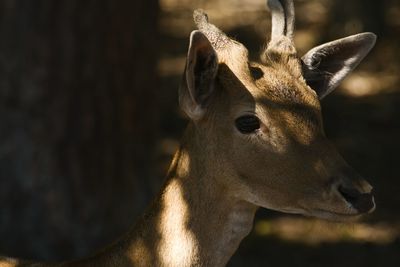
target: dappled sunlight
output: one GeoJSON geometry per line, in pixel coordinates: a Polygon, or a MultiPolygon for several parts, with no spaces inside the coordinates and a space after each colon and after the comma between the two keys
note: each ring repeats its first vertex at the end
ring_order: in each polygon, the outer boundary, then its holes
{"type": "Polygon", "coordinates": [[[307,51],[312,47],[317,45],[316,35],[317,35],[315,31],[313,30],[308,29],[306,30],[298,30],[297,29],[296,34],[294,37],[294,41],[296,45],[296,48],[301,55],[306,53],[305,52],[307,51]]]}
{"type": "MultiPolygon", "coordinates": [[[[187,30],[194,26],[187,20],[191,18],[193,10],[197,8],[201,8],[206,10],[210,18],[223,30],[228,31],[232,28],[242,25],[249,25],[253,26],[256,32],[263,35],[267,32],[265,27],[270,25],[270,14],[266,7],[266,0],[259,1],[249,0],[213,0],[215,1],[205,0],[190,1],[186,0],[161,0],[160,3],[161,8],[167,17],[161,23],[163,30],[173,31],[177,34],[182,34],[182,31],[176,31],[176,28],[169,29],[165,29],[165,26],[172,26],[187,30]],[[168,14],[174,14],[174,17],[169,17],[168,14]]],[[[298,14],[301,14],[302,19],[302,23],[311,24],[315,27],[315,25],[322,24],[327,21],[327,13],[331,5],[331,1],[327,1],[323,2],[316,0],[310,1],[300,1],[296,7],[298,14]]]]}
{"type": "Polygon", "coordinates": [[[6,258],[0,256],[0,267],[18,267],[19,264],[17,260],[16,259],[6,258]]]}
{"type": "MultiPolygon", "coordinates": [[[[57,261],[63,258],[79,258],[122,233],[142,212],[168,172],[164,186],[150,208],[127,235],[91,257],[56,266],[182,266],[199,258],[197,265],[222,266],[207,260],[223,256],[227,259],[237,250],[231,266],[400,266],[400,201],[398,172],[400,144],[400,1],[324,0],[295,0],[296,26],[294,37],[298,58],[291,47],[291,17],[287,10],[273,25],[289,38],[277,38],[271,47],[283,47],[282,51],[266,48],[271,32],[271,14],[266,7],[266,0],[159,0],[138,2],[139,1],[41,1],[38,6],[24,1],[4,1],[1,87],[3,138],[0,192],[2,206],[0,254],[57,261]],[[316,82],[334,76],[343,61],[349,65],[353,48],[345,46],[345,52],[338,58],[324,49],[303,63],[298,59],[314,46],[366,30],[378,35],[376,46],[360,65],[339,85],[337,90],[323,100],[318,88],[330,83],[315,83],[305,74],[312,70],[316,82]],[[277,213],[270,210],[304,214],[314,206],[335,207],[331,216],[351,217],[336,210],[360,210],[369,211],[373,202],[371,191],[343,190],[351,184],[361,183],[358,176],[346,172],[347,165],[331,150],[326,148],[325,134],[347,162],[370,180],[378,209],[361,220],[343,223],[325,221],[308,217],[277,213]],[[196,29],[192,13],[199,7],[207,12],[209,20],[235,41],[229,42],[209,25],[205,15],[198,15],[197,24],[202,31],[192,35],[188,66],[184,74],[190,33],[196,29]],[[324,71],[324,56],[330,59],[334,68],[324,71]],[[270,208],[265,215],[256,212],[258,206],[270,208]],[[187,113],[193,120],[182,138],[187,121],[187,113]],[[237,49],[240,42],[248,49],[237,49]],[[306,86],[303,75],[314,90],[306,86]]],[[[22,267],[30,264],[0,256],[0,267],[22,267]]]]}
{"type": "Polygon", "coordinates": [[[173,57],[165,57],[159,60],[157,68],[158,72],[161,77],[169,76],[182,75],[184,68],[186,60],[186,55],[181,55],[183,56],[173,57]]]}
{"type": "MultiPolygon", "coordinates": [[[[198,246],[196,238],[192,231],[187,228],[187,225],[192,215],[189,209],[189,204],[187,199],[185,199],[185,190],[177,179],[171,179],[164,190],[161,199],[162,212],[161,212],[157,229],[161,236],[160,241],[157,247],[158,258],[162,266],[185,266],[191,259],[194,255],[199,254],[197,250],[198,246]]],[[[177,155],[172,164],[172,172],[174,172],[175,164],[180,164],[177,168],[180,173],[177,175],[187,176],[189,167],[189,155],[184,151],[179,151],[180,159],[177,155]]]]}
{"type": "Polygon", "coordinates": [[[400,27],[400,6],[395,6],[393,5],[389,7],[387,11],[386,19],[389,25],[396,27],[400,27]]]}
{"type": "Polygon", "coordinates": [[[337,91],[343,94],[354,97],[361,97],[374,95],[382,93],[387,93],[397,89],[396,86],[399,82],[399,76],[394,74],[386,73],[357,72],[355,72],[342,82],[341,86],[342,90],[337,91]]]}
{"type": "Polygon", "coordinates": [[[344,223],[330,222],[322,220],[301,217],[285,216],[274,219],[262,219],[255,222],[254,233],[259,236],[268,237],[276,237],[282,240],[290,242],[303,243],[309,245],[317,245],[323,243],[331,243],[348,242],[361,243],[365,242],[379,244],[389,244],[400,237],[400,223],[396,224],[379,223],[373,224],[358,222],[344,223]]]}
{"type": "Polygon", "coordinates": [[[237,0],[225,1],[221,0],[209,1],[199,0],[195,1],[179,0],[161,0],[160,3],[162,9],[166,12],[177,12],[175,11],[185,12],[186,11],[191,13],[193,9],[200,8],[207,9],[209,15],[213,17],[216,20],[220,20],[235,16],[236,20],[233,22],[225,22],[226,24],[224,26],[234,23],[234,24],[241,23],[249,23],[249,18],[245,19],[244,14],[253,13],[262,10],[266,13],[265,8],[265,1],[261,1],[243,0],[239,1],[237,0]]]}

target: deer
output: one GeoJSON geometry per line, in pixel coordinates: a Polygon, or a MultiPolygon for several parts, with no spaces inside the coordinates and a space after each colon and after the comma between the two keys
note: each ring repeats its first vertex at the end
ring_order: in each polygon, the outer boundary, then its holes
{"type": "Polygon", "coordinates": [[[190,120],[170,167],[163,187],[141,219],[126,234],[103,250],[87,258],[59,263],[37,263],[2,257],[0,267],[32,266],[36,267],[141,266],[225,266],[242,241],[251,231],[256,211],[261,208],[337,221],[350,221],[372,212],[375,208],[372,186],[344,161],[324,133],[320,101],[337,87],[342,80],[355,68],[374,46],[377,36],[369,32],[354,35],[323,44],[312,49],[300,58],[297,54],[293,41],[295,16],[293,0],[268,0],[267,5],[271,13],[272,25],[271,35],[257,62],[250,61],[244,45],[229,37],[209,21],[206,13],[199,9],[194,11],[193,17],[198,29],[191,32],[185,68],[179,92],[179,105],[190,120]]]}

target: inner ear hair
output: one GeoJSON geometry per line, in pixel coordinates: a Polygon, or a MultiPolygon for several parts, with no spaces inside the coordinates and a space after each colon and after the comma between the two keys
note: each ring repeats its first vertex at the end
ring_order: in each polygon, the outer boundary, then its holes
{"type": "Polygon", "coordinates": [[[214,90],[214,82],[218,68],[218,61],[217,54],[209,40],[202,32],[197,30],[191,33],[184,78],[184,83],[181,87],[179,99],[181,107],[192,120],[198,120],[204,116],[207,106],[207,102],[214,90]]]}
{"type": "Polygon", "coordinates": [[[366,32],[333,41],[313,48],[302,57],[302,64],[303,76],[310,87],[317,92],[320,99],[323,98],[335,89],[346,76],[357,66],[373,47],[376,41],[376,35],[372,33],[366,32]]]}

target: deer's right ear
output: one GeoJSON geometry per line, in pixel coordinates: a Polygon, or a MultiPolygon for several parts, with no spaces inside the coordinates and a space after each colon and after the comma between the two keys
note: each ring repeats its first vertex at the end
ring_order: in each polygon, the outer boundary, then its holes
{"type": "Polygon", "coordinates": [[[218,61],[216,52],[207,38],[202,32],[196,30],[191,33],[190,37],[190,41],[183,81],[179,93],[179,101],[181,107],[192,120],[198,120],[202,118],[206,111],[208,101],[213,93],[214,87],[214,82],[218,69],[218,61]]]}
{"type": "Polygon", "coordinates": [[[319,46],[312,49],[302,57],[303,76],[310,87],[315,90],[321,100],[323,98],[335,89],[339,84],[361,61],[365,57],[375,44],[376,38],[375,34],[367,32],[350,36],[345,38],[339,39],[319,46]]]}

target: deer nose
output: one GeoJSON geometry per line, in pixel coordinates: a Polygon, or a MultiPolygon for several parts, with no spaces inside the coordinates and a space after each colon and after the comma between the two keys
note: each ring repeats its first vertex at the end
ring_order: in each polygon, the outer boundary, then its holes
{"type": "Polygon", "coordinates": [[[358,212],[363,213],[367,213],[372,211],[375,207],[374,198],[372,192],[372,188],[368,193],[362,192],[353,187],[351,187],[341,186],[343,185],[339,186],[338,190],[342,197],[355,208],[358,212]]]}

